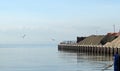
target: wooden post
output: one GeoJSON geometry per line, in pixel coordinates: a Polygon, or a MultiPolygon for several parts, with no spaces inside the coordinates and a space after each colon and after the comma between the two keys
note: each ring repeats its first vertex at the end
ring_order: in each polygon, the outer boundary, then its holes
{"type": "Polygon", "coordinates": [[[108,47],[108,54],[110,57],[110,47],[108,47]]]}
{"type": "Polygon", "coordinates": [[[112,48],[112,55],[114,55],[114,48],[112,48]]]}
{"type": "Polygon", "coordinates": [[[120,48],[118,48],[118,54],[120,54],[120,48]]]}

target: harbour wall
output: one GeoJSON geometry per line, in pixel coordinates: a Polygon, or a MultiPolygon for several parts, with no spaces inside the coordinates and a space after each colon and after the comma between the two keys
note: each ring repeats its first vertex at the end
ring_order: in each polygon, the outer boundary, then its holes
{"type": "Polygon", "coordinates": [[[118,47],[109,47],[98,45],[84,45],[70,44],[59,44],[58,46],[58,50],[63,51],[70,51],[81,52],[90,53],[104,55],[114,55],[117,51],[120,55],[120,48],[118,47]]]}

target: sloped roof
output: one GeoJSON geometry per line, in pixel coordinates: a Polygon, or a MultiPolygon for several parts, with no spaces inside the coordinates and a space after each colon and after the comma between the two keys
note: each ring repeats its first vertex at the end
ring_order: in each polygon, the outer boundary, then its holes
{"type": "Polygon", "coordinates": [[[90,36],[85,38],[85,39],[78,43],[80,45],[100,45],[102,43],[100,43],[104,36],[105,35],[92,35],[90,36]]]}
{"type": "Polygon", "coordinates": [[[113,47],[120,47],[120,36],[117,37],[117,38],[112,41],[105,44],[104,46],[113,47]]]}

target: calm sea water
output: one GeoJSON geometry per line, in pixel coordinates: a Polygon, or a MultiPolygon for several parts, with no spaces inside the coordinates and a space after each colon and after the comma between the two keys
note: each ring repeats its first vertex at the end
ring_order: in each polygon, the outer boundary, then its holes
{"type": "MultiPolygon", "coordinates": [[[[57,46],[50,46],[32,45],[0,45],[0,71],[101,71],[110,64],[112,64],[112,57],[108,56],[102,56],[90,55],[83,53],[68,52],[62,51],[58,51],[57,46]]],[[[112,67],[105,70],[103,71],[113,71],[113,67],[112,67]]]]}

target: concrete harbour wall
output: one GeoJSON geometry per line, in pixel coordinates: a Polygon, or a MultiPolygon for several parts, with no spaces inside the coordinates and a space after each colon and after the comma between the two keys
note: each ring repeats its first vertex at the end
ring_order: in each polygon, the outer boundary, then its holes
{"type": "Polygon", "coordinates": [[[108,47],[97,45],[78,45],[74,44],[76,45],[71,44],[73,45],[69,44],[59,44],[58,46],[58,50],[62,50],[65,51],[63,50],[67,51],[71,51],[80,52],[91,53],[95,54],[108,55],[114,55],[117,51],[120,55],[120,48],[116,47],[108,47]]]}

